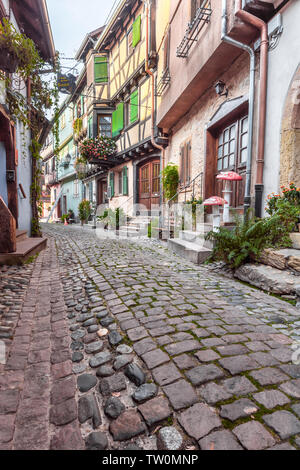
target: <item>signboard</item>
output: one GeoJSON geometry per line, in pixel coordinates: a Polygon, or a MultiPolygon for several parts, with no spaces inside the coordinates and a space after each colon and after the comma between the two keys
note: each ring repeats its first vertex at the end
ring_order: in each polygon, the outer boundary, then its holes
{"type": "Polygon", "coordinates": [[[74,91],[76,84],[76,77],[71,74],[66,75],[60,74],[58,74],[57,80],[57,84],[59,92],[66,94],[70,94],[74,91]]]}

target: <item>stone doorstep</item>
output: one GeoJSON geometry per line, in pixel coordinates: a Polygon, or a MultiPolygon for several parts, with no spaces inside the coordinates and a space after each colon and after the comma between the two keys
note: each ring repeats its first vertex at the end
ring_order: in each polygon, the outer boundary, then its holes
{"type": "Polygon", "coordinates": [[[300,249],[283,249],[279,250],[265,249],[258,260],[264,264],[275,268],[281,270],[291,269],[300,272],[300,249]]]}
{"type": "Polygon", "coordinates": [[[21,265],[29,259],[30,257],[35,255],[47,247],[47,238],[26,238],[26,239],[17,240],[17,251],[13,253],[0,254],[0,265],[21,265]]]}
{"type": "Polygon", "coordinates": [[[212,250],[208,248],[202,247],[197,243],[195,243],[177,238],[175,239],[168,239],[168,248],[179,255],[197,265],[202,264],[208,259],[212,252],[212,250]]]}
{"type": "MultiPolygon", "coordinates": [[[[282,295],[295,295],[297,290],[300,286],[300,280],[297,276],[293,276],[292,272],[288,270],[283,271],[263,264],[247,264],[242,266],[235,271],[235,277],[242,281],[249,283],[267,292],[282,295]]],[[[299,268],[300,266],[300,256],[299,258],[299,268]]]]}

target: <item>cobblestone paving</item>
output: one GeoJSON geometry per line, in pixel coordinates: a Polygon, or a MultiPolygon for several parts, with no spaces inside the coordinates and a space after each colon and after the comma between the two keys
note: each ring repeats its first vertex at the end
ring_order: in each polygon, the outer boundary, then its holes
{"type": "MultiPolygon", "coordinates": [[[[26,291],[19,283],[12,290],[23,304],[12,309],[12,323],[20,317],[8,350],[8,359],[0,374],[0,449],[157,449],[287,449],[300,449],[300,367],[292,363],[291,358],[300,336],[300,315],[298,310],[289,304],[230,279],[215,274],[208,268],[195,266],[171,254],[156,242],[98,239],[93,232],[74,227],[46,226],[44,231],[49,237],[49,248],[28,268],[9,268],[5,275],[24,276],[29,284],[26,291]]],[[[10,306],[5,296],[4,319],[10,322],[10,306]]]]}

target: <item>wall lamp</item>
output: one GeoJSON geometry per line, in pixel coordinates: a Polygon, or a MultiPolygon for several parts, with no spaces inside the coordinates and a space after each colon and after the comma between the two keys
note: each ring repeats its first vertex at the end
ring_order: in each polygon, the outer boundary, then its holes
{"type": "Polygon", "coordinates": [[[217,95],[222,96],[228,96],[228,89],[226,87],[225,83],[221,80],[219,80],[215,85],[215,90],[217,94],[217,95]]]}

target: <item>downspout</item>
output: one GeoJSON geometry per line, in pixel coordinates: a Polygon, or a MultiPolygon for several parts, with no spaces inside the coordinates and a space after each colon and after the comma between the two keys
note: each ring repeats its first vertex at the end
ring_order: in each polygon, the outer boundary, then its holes
{"type": "Polygon", "coordinates": [[[260,86],[259,109],[259,124],[258,137],[257,160],[257,170],[255,190],[255,213],[257,217],[261,217],[262,209],[262,197],[264,185],[263,182],[264,160],[265,148],[266,115],[266,109],[268,70],[268,47],[269,43],[267,23],[255,16],[247,12],[242,9],[242,0],[238,0],[238,6],[239,10],[236,12],[236,16],[245,22],[250,24],[260,30],[261,34],[260,61],[260,86]]]}
{"type": "Polygon", "coordinates": [[[241,42],[237,41],[233,39],[227,35],[227,0],[222,0],[222,31],[221,38],[223,41],[236,47],[242,49],[248,53],[250,57],[250,73],[249,96],[249,111],[248,150],[246,170],[246,177],[244,201],[244,214],[246,218],[248,210],[251,206],[251,183],[252,161],[253,134],[254,116],[255,85],[255,65],[256,63],[254,50],[249,46],[241,42]]]}
{"type": "MultiPolygon", "coordinates": [[[[163,171],[165,167],[165,151],[164,147],[157,144],[155,140],[155,77],[152,71],[149,66],[149,32],[150,12],[151,0],[145,0],[146,14],[146,48],[145,71],[149,75],[151,82],[151,96],[152,100],[151,109],[151,123],[152,121],[151,130],[151,143],[153,147],[161,151],[162,160],[161,165],[161,170],[163,171]]],[[[160,212],[160,227],[164,222],[164,215],[160,212]]],[[[160,204],[164,205],[163,204],[163,191],[161,191],[161,199],[160,204]]]]}

